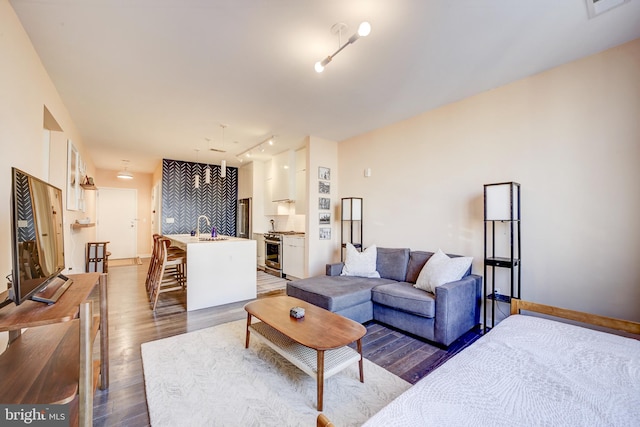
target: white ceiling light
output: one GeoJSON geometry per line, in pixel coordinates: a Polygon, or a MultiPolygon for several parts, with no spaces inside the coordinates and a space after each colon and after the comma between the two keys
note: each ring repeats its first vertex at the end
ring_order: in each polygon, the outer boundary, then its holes
{"type": "MultiPolygon", "coordinates": [[[[207,164],[205,170],[204,184],[210,184],[211,182],[211,169],[209,165],[210,164],[207,164]]],[[[219,150],[209,147],[209,150],[212,151],[219,151],[219,150]]],[[[209,138],[205,138],[205,139],[209,144],[211,140],[209,138]]]]}
{"type": "MultiPolygon", "coordinates": [[[[200,185],[200,177],[198,173],[196,172],[194,175],[194,187],[195,189],[199,189],[200,185]]],[[[196,153],[196,163],[197,164],[199,163],[198,158],[199,149],[195,149],[196,153]]],[[[197,165],[196,165],[196,171],[197,169],[197,165]]]]}
{"type": "Polygon", "coordinates": [[[124,179],[133,179],[133,174],[127,170],[127,166],[129,162],[129,160],[122,160],[123,164],[123,169],[117,173],[117,178],[124,179]]]}
{"type": "MultiPolygon", "coordinates": [[[[221,178],[225,178],[226,176],[226,160],[222,159],[224,160],[221,160],[221,167],[220,176],[221,178]]],[[[222,146],[224,149],[224,130],[226,127],[226,125],[222,124],[220,124],[220,126],[222,130],[222,146]]]]}
{"type": "Polygon", "coordinates": [[[338,35],[339,47],[333,54],[328,56],[322,60],[315,63],[314,69],[318,73],[322,73],[326,65],[340,52],[347,46],[355,42],[361,37],[365,37],[369,35],[371,31],[371,25],[365,21],[360,24],[357,32],[350,37],[345,44],[341,44],[341,39],[342,31],[347,30],[347,25],[343,23],[334,24],[331,28],[331,32],[338,35]]]}

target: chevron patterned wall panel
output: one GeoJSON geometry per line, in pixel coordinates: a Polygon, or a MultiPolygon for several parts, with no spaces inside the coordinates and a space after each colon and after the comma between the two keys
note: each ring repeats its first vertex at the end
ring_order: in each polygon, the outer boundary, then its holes
{"type": "Polygon", "coordinates": [[[233,167],[226,167],[226,178],[220,178],[221,167],[217,165],[163,159],[162,182],[162,221],[161,234],[187,234],[196,229],[196,222],[199,215],[205,215],[211,220],[211,226],[206,225],[205,221],[201,220],[200,229],[201,233],[209,233],[214,225],[219,234],[235,236],[236,232],[236,219],[238,184],[238,169],[233,167]],[[208,166],[211,170],[211,180],[210,184],[205,183],[205,170],[208,166]],[[200,188],[194,188],[194,177],[197,173],[200,177],[200,188]],[[174,223],[167,223],[166,218],[173,218],[174,223]]]}

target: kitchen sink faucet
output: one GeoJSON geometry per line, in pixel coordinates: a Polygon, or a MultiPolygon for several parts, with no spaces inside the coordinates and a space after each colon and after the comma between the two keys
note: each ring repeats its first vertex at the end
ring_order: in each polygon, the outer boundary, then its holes
{"type": "Polygon", "coordinates": [[[207,226],[210,226],[210,221],[207,216],[203,215],[199,215],[197,219],[196,236],[198,239],[200,236],[200,228],[199,230],[200,223],[200,219],[203,218],[206,220],[207,226]]]}

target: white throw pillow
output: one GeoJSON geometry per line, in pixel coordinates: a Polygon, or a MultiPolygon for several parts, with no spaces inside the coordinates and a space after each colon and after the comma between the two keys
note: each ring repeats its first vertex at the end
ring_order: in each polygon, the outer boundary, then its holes
{"type": "Polygon", "coordinates": [[[376,245],[372,245],[362,252],[360,252],[350,243],[346,243],[346,255],[344,265],[341,274],[343,276],[355,276],[371,278],[379,278],[380,276],[376,270],[377,250],[376,245]]]}
{"type": "Polygon", "coordinates": [[[462,257],[450,258],[439,249],[436,253],[430,257],[421,271],[414,287],[430,292],[435,294],[436,287],[461,279],[472,263],[472,257],[462,257]]]}

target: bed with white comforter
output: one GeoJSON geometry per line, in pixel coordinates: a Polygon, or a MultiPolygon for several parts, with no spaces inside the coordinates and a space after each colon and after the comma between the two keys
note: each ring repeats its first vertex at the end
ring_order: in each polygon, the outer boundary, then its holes
{"type": "Polygon", "coordinates": [[[640,341],[542,318],[524,315],[511,315],[487,334],[420,381],[365,423],[365,427],[384,426],[581,426],[640,426],[640,341]]]}

